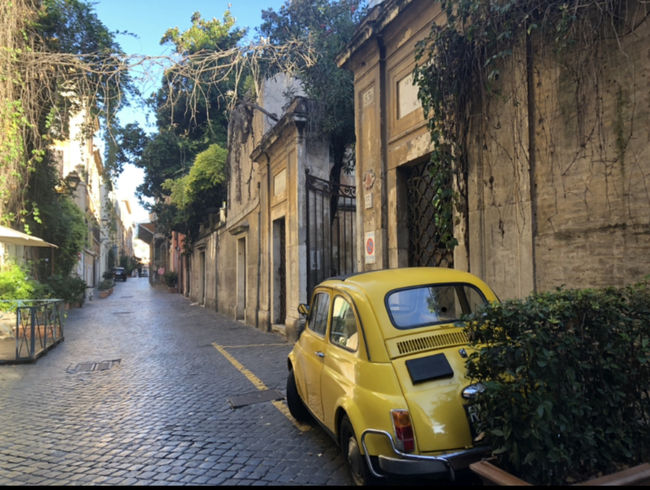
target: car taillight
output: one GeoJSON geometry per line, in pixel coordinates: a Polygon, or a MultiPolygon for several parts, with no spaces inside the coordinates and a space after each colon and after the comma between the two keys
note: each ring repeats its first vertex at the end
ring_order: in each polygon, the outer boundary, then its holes
{"type": "Polygon", "coordinates": [[[408,410],[402,410],[391,410],[392,419],[396,437],[396,445],[398,449],[404,452],[410,452],[414,451],[415,447],[414,434],[408,410]]]}

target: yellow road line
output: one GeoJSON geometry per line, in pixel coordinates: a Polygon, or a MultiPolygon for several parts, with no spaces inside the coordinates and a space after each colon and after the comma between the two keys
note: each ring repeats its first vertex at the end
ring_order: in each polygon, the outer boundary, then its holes
{"type": "MultiPolygon", "coordinates": [[[[268,390],[267,386],[253,373],[245,367],[231,355],[226,351],[224,347],[214,342],[211,344],[217,350],[239,371],[259,390],[268,390]]],[[[304,432],[310,429],[310,426],[297,422],[291,415],[286,404],[282,401],[276,400],[271,403],[296,426],[300,430],[304,432]]]]}
{"type": "Polygon", "coordinates": [[[284,343],[273,343],[271,344],[258,344],[236,345],[232,345],[222,346],[223,348],[232,349],[243,348],[256,347],[277,346],[285,346],[288,344],[284,343]]]}

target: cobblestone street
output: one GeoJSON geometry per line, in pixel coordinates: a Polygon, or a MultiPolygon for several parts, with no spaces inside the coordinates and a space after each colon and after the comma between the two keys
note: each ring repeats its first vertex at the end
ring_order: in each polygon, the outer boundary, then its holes
{"type": "Polygon", "coordinates": [[[70,310],[64,329],[65,340],[32,364],[0,365],[0,485],[110,485],[189,484],[222,485],[351,485],[345,463],[333,441],[318,427],[297,426],[286,414],[285,402],[255,399],[275,389],[284,397],[286,377],[286,356],[291,347],[280,335],[262,332],[190,303],[186,297],[149,286],[147,278],[132,278],[116,285],[111,297],[86,302],[83,307],[70,310]]]}

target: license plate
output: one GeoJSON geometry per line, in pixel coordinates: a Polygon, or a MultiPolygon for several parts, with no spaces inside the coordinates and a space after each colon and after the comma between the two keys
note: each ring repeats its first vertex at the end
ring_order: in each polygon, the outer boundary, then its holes
{"type": "Polygon", "coordinates": [[[464,409],[465,409],[470,429],[472,438],[475,439],[478,435],[478,424],[479,420],[478,411],[476,405],[464,405],[464,409]]]}

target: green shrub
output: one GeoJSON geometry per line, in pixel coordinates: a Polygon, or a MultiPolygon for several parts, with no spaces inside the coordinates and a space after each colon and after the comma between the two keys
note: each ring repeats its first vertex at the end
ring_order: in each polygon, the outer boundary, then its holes
{"type": "Polygon", "coordinates": [[[52,290],[54,297],[62,299],[67,303],[72,304],[78,304],[83,305],[85,298],[85,292],[87,285],[84,280],[77,276],[63,276],[56,274],[48,278],[48,283],[52,290]]]}
{"type": "Polygon", "coordinates": [[[50,297],[52,292],[47,285],[42,284],[31,278],[29,274],[25,268],[13,263],[9,263],[0,269],[0,300],[44,299],[50,297]]]}
{"type": "Polygon", "coordinates": [[[112,279],[104,279],[99,283],[98,288],[100,290],[106,290],[111,289],[114,285],[114,284],[112,279]]]}
{"type": "Polygon", "coordinates": [[[177,272],[173,271],[168,271],[163,274],[163,282],[169,287],[176,287],[178,279],[178,275],[177,272]]]}
{"type": "Polygon", "coordinates": [[[492,448],[499,466],[532,483],[560,485],[580,481],[648,460],[650,453],[650,291],[647,281],[636,285],[623,288],[564,290],[533,295],[526,299],[490,305],[471,317],[467,327],[472,343],[478,350],[468,358],[469,377],[484,384],[486,390],[473,401],[479,417],[478,428],[492,448]]]}

